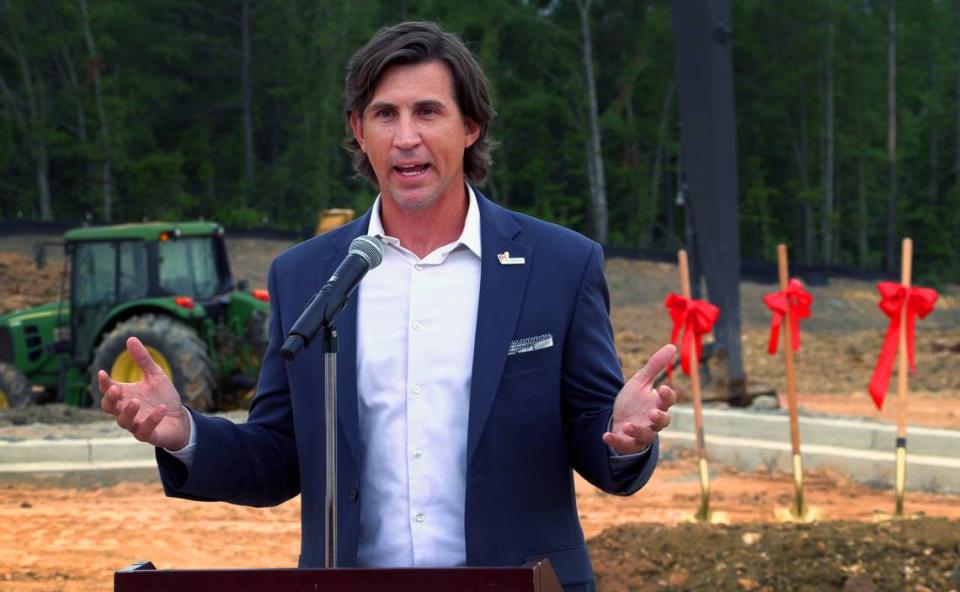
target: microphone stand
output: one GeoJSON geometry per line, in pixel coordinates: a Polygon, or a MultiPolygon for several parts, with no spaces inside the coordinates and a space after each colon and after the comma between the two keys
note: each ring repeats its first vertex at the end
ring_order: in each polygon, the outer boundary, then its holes
{"type": "Polygon", "coordinates": [[[324,403],[325,451],[324,542],[325,549],[324,568],[337,568],[337,407],[337,349],[338,337],[336,328],[332,325],[324,325],[322,344],[324,355],[324,387],[325,399],[324,403]]]}
{"type": "MultiPolygon", "coordinates": [[[[337,564],[337,494],[337,367],[338,331],[331,321],[323,323],[317,332],[321,338],[324,357],[324,423],[325,445],[324,540],[325,545],[324,568],[335,568],[337,564]]],[[[281,350],[284,358],[290,361],[304,348],[309,346],[311,340],[302,334],[291,332],[281,350]]]]}

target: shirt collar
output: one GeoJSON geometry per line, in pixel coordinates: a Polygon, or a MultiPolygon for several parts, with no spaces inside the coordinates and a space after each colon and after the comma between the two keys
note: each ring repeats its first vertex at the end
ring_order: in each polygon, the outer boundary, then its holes
{"type": "MultiPolygon", "coordinates": [[[[459,238],[451,244],[451,249],[462,244],[479,257],[481,256],[481,238],[479,209],[476,196],[471,186],[466,184],[468,199],[468,209],[465,219],[463,229],[459,238]]],[[[387,236],[382,224],[380,213],[380,208],[382,196],[378,195],[372,207],[367,234],[373,236],[382,236],[388,243],[399,244],[396,238],[387,236]]]]}

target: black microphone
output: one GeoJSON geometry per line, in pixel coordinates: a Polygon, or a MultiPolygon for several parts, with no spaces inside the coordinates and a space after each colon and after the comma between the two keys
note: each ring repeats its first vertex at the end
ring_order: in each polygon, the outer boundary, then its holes
{"type": "Polygon", "coordinates": [[[313,296],[300,316],[289,331],[288,336],[280,352],[286,360],[293,360],[299,351],[308,346],[310,342],[322,328],[330,325],[346,304],[350,296],[367,272],[381,263],[383,256],[383,244],[378,238],[365,235],[355,238],[351,243],[347,255],[318,293],[313,296]]]}

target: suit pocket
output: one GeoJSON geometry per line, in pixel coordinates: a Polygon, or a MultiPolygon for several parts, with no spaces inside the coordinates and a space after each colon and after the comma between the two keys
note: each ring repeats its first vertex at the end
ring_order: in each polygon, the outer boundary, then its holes
{"type": "Polygon", "coordinates": [[[549,366],[559,361],[559,352],[557,347],[555,346],[549,348],[540,350],[508,355],[505,362],[503,374],[505,375],[549,366]]]}
{"type": "Polygon", "coordinates": [[[572,586],[584,585],[584,589],[589,589],[594,580],[589,553],[586,545],[575,545],[524,553],[524,564],[533,563],[543,559],[549,559],[552,568],[561,584],[567,589],[572,586]]]}

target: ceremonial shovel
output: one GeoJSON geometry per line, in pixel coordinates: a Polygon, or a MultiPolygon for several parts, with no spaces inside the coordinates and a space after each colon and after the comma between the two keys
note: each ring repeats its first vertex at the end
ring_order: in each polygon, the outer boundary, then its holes
{"type": "MultiPolygon", "coordinates": [[[[786,370],[791,444],[795,494],[794,502],[790,508],[777,508],[774,515],[782,522],[808,523],[818,519],[819,512],[806,506],[803,495],[803,475],[798,416],[797,390],[793,354],[793,311],[788,298],[783,326],[784,343],[783,348],[786,370]]],[[[782,292],[786,292],[789,284],[789,272],[786,246],[781,243],[778,247],[778,261],[780,288],[782,292]]]]}
{"type": "MultiPolygon", "coordinates": [[[[692,397],[696,438],[696,446],[701,490],[700,505],[698,511],[693,516],[689,517],[690,521],[729,524],[729,518],[725,512],[711,512],[710,507],[710,491],[708,463],[705,444],[701,392],[699,376],[699,360],[695,347],[690,356],[690,376],[692,384],[692,397]]],[[[689,300],[691,296],[687,255],[686,250],[679,250],[678,256],[681,280],[681,291],[684,298],[689,300]]]]}
{"type": "MultiPolygon", "coordinates": [[[[907,313],[908,306],[906,300],[901,311],[898,349],[897,390],[897,419],[895,469],[895,512],[892,516],[881,513],[875,513],[874,521],[881,521],[889,519],[905,519],[904,510],[906,467],[906,418],[907,400],[909,391],[908,382],[907,313]]],[[[907,289],[911,288],[912,264],[912,239],[906,238],[902,241],[901,270],[901,284],[907,289]]]]}

